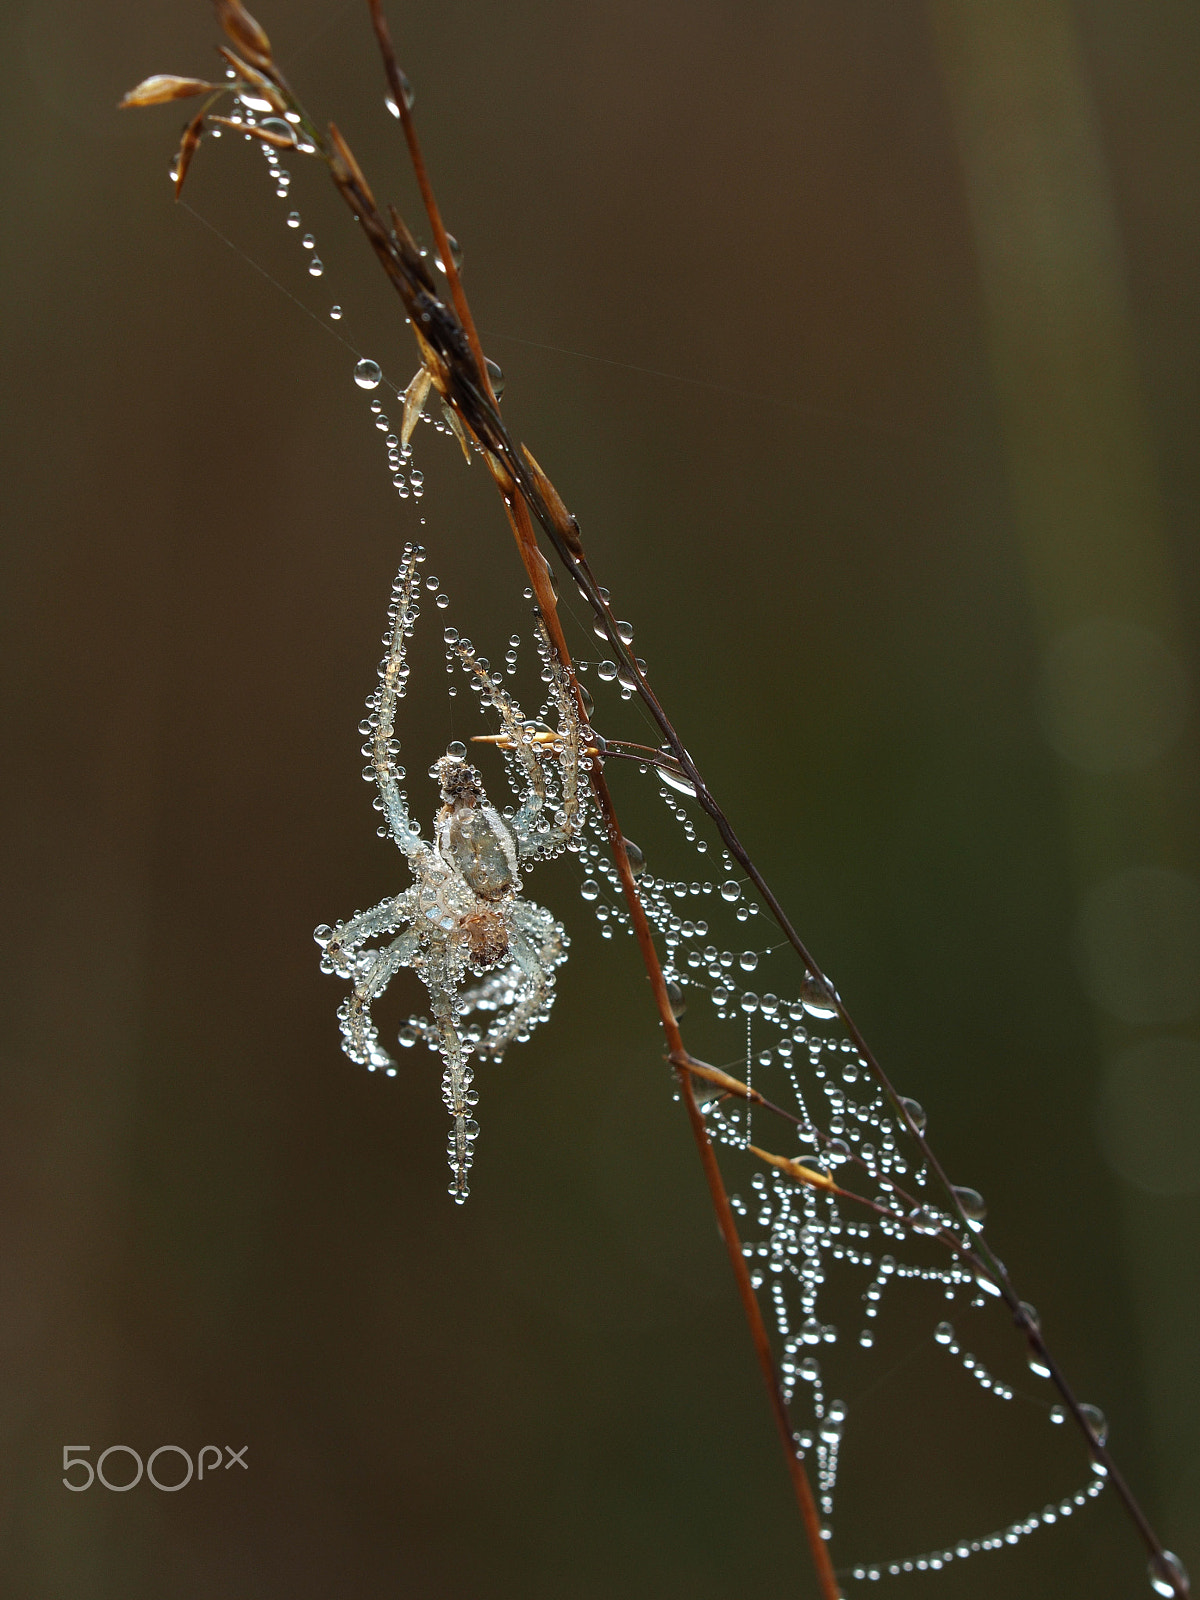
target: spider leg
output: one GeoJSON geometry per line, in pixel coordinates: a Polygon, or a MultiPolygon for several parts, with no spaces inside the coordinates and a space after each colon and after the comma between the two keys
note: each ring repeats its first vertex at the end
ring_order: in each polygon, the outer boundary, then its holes
{"type": "Polygon", "coordinates": [[[343,1036],[343,1049],[351,1059],[372,1069],[393,1066],[392,1059],[379,1043],[378,1031],[371,1015],[371,1005],[382,994],[399,968],[413,965],[421,947],[417,932],[411,929],[400,935],[381,951],[364,952],[357,957],[356,978],[352,992],[339,1007],[338,1016],[343,1036]]]}
{"type": "Polygon", "coordinates": [[[514,907],[515,930],[509,947],[514,961],[507,974],[511,979],[516,968],[524,982],[510,1010],[495,1023],[479,1046],[479,1052],[499,1062],[510,1042],[523,1036],[546,1017],[553,1002],[553,970],[565,957],[567,939],[563,927],[544,908],[523,901],[514,907]]]}
{"type": "Polygon", "coordinates": [[[579,716],[570,678],[556,652],[540,616],[536,621],[539,654],[550,673],[551,691],[558,714],[558,738],[552,756],[561,773],[562,803],[552,826],[535,832],[534,826],[541,814],[546,800],[546,771],[544,747],[534,744],[525,727],[525,719],[517,702],[492,681],[487,671],[478,664],[470,647],[460,643],[458,649],[464,668],[479,679],[483,699],[496,709],[528,783],[528,794],[510,824],[521,858],[557,853],[575,834],[581,824],[578,778],[581,742],[579,716]]]}
{"type": "Polygon", "coordinates": [[[473,1146],[478,1130],[468,1099],[473,1073],[468,1063],[468,1052],[459,1033],[457,1003],[453,991],[440,987],[430,987],[431,1005],[440,1036],[440,1048],[445,1064],[443,1075],[443,1098],[453,1120],[448,1145],[448,1159],[453,1175],[449,1191],[458,1204],[464,1203],[469,1193],[467,1179],[473,1156],[473,1146]]]}
{"type": "Polygon", "coordinates": [[[393,589],[389,617],[391,625],[386,654],[379,668],[380,685],[368,701],[368,723],[370,732],[363,752],[371,757],[365,776],[374,778],[390,834],[404,854],[410,858],[429,853],[419,836],[419,825],[411,819],[400,785],[406,775],[395,759],[400,747],[395,735],[396,705],[405,692],[409,671],[406,659],[406,638],[412,633],[419,610],[420,577],[419,564],[424,554],[416,547],[408,544],[393,589]]]}
{"type": "Polygon", "coordinates": [[[582,745],[579,710],[568,673],[560,660],[542,619],[538,617],[538,653],[550,673],[550,694],[558,713],[558,739],[551,748],[562,782],[562,802],[549,829],[534,831],[520,810],[511,822],[521,856],[555,856],[582,827],[582,796],[579,792],[579,753],[582,745]]]}
{"type": "Polygon", "coordinates": [[[325,926],[319,927],[314,936],[322,949],[321,969],[346,978],[353,977],[359,969],[358,949],[366,940],[396,931],[412,920],[415,904],[415,893],[411,889],[398,896],[386,899],[367,912],[361,912],[344,922],[339,922],[331,929],[325,926]]]}
{"type": "Polygon", "coordinates": [[[526,778],[529,791],[511,825],[514,834],[518,839],[529,830],[544,805],[546,789],[546,776],[539,749],[526,732],[524,715],[518,703],[501,687],[493,683],[487,671],[478,663],[470,646],[460,642],[457,649],[464,670],[474,675],[480,683],[482,699],[493,706],[497,712],[526,778]]]}

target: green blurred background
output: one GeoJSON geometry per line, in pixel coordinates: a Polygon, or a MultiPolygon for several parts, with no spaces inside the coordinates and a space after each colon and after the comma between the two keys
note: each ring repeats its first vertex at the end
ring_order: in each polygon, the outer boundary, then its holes
{"type": "MultiPolygon", "coordinates": [[[[535,888],[575,935],[553,1020],[485,1082],[473,1200],[460,1212],[445,1197],[443,1116],[431,1057],[386,1083],[345,1062],[309,930],[402,885],[396,854],[376,840],[354,729],[373,676],[388,584],[419,511],[390,490],[348,349],[320,328],[336,299],[344,336],[403,385],[414,363],[397,308],[322,173],[292,158],[292,201],[270,196],[259,155],[228,139],[202,147],[182,210],[165,182],[182,108],[115,114],[119,94],[151,71],[211,72],[218,31],[200,0],[6,7],[4,306],[6,1017],[3,1042],[4,1591],[26,1600],[688,1596],[692,1600],[813,1592],[764,1401],[632,948],[598,940],[564,866],[535,888]],[[248,1444],[248,1463],[174,1495],[64,1490],[62,1444],[248,1444]],[[298,206],[326,272],[312,281],[282,215],[298,206]],[[206,219],[318,315],[310,318],[199,220],[206,219]]],[[[966,0],[582,5],[391,6],[427,152],[489,350],[507,371],[506,411],[561,489],[689,747],[901,1088],[924,1101],[942,1161],[989,1197],[992,1236],[1081,1392],[1107,1410],[1116,1452],[1170,1545],[1200,1568],[1200,1044],[1200,932],[1194,682],[1197,612],[1200,20],[1193,5],[966,0]]],[[[1085,1477],[1081,1454],[964,1403],[964,1379],[933,1364],[893,1378],[848,1480],[838,1561],[906,1554],[1004,1526],[1085,1477]]],[[[309,107],[339,121],[376,185],[417,219],[362,6],[263,2],[259,14],[309,107]]],[[[520,617],[520,576],[484,476],[423,429],[428,544],[463,626],[496,654],[520,617]]],[[[1135,1538],[1106,1497],[1074,1524],[910,1585],[956,1597],[1148,1594],[1135,1538]]],[[[404,734],[432,755],[448,735],[432,623],[404,734]]],[[[615,774],[619,804],[637,805],[637,777],[615,774]]]]}

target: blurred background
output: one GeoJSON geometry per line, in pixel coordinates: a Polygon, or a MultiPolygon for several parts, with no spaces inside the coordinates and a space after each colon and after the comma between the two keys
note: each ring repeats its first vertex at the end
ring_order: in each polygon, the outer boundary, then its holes
{"type": "MultiPolygon", "coordinates": [[[[632,946],[598,939],[564,861],[533,888],[574,934],[553,1019],[485,1081],[471,1203],[449,1203],[436,1063],[414,1052],[390,1082],[345,1061],[310,930],[403,886],[397,853],[377,840],[356,735],[402,542],[424,536],[458,623],[495,656],[522,618],[521,578],[492,491],[449,442],[420,430],[425,499],[399,503],[353,365],[365,353],[401,388],[415,365],[398,307],[320,169],[293,157],[290,198],[274,197],[257,150],[205,141],[179,207],[166,178],[186,106],[116,114],[120,93],[153,71],[215,76],[216,25],[200,0],[50,1],[5,7],[4,300],[5,997],[2,1084],[3,1588],[29,1600],[329,1597],[790,1596],[814,1591],[756,1370],[632,946]],[[247,1462],[174,1494],[63,1489],[62,1445],[248,1445],[247,1462]],[[316,239],[320,280],[283,218],[294,207],[316,239]]],[[[507,373],[506,411],[579,517],[592,559],[700,766],[901,1089],[924,1102],[942,1162],[989,1199],[989,1232],[1081,1394],[1106,1410],[1116,1454],[1169,1545],[1200,1568],[1200,879],[1196,746],[1200,21],[1193,5],[970,0],[462,6],[390,7],[427,154],[489,352],[507,373]]],[[[1087,1468],[1066,1430],[1003,1428],[937,1364],[890,1380],[845,1486],[834,1559],[889,1558],[988,1533],[1074,1488],[1087,1468]]],[[[362,6],[263,0],[258,11],[301,98],[342,127],[376,187],[419,222],[362,6]]],[[[911,1584],[950,1597],[1149,1594],[1140,1547],[1108,1496],[1067,1526],[911,1584]]],[[[437,626],[428,624],[402,729],[415,796],[449,733],[437,626]]],[[[619,806],[638,807],[637,774],[613,773],[619,806]]]]}

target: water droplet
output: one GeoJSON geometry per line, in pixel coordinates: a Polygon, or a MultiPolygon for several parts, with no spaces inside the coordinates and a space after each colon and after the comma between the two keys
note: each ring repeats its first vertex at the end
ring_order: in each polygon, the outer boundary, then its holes
{"type": "Polygon", "coordinates": [[[736,880],[728,880],[721,885],[720,894],[727,903],[735,903],[741,896],[741,886],[736,880]]]}
{"type": "Polygon", "coordinates": [[[900,1104],[907,1113],[911,1121],[919,1133],[923,1133],[927,1124],[927,1114],[919,1102],[909,1097],[900,1096],[900,1104]]]}
{"type": "Polygon", "coordinates": [[[505,387],[505,376],[499,365],[489,358],[485,358],[485,365],[492,388],[497,400],[502,397],[505,387]]]}
{"type": "Polygon", "coordinates": [[[953,1342],[954,1332],[952,1325],[947,1321],[942,1321],[937,1324],[934,1333],[935,1340],[940,1344],[947,1345],[953,1342]]]}
{"type": "MultiPolygon", "coordinates": [[[[295,133],[291,126],[280,117],[266,117],[258,125],[265,131],[288,139],[290,143],[295,143],[295,133]]],[[[264,103],[254,109],[272,109],[264,103]]]]}
{"type": "Polygon", "coordinates": [[[292,211],[287,215],[286,222],[288,227],[294,229],[300,227],[301,217],[299,211],[292,211]]]}
{"type": "Polygon", "coordinates": [[[377,388],[382,379],[381,367],[373,360],[365,358],[357,363],[354,370],[354,379],[356,384],[363,389],[370,390],[377,388]]]}
{"type": "Polygon", "coordinates": [[[308,270],[310,276],[319,277],[323,275],[324,269],[323,264],[320,259],[314,256],[310,262],[308,270]]]}
{"type": "Polygon", "coordinates": [[[302,238],[301,242],[304,249],[312,251],[315,247],[315,239],[314,235],[310,233],[306,233],[302,238]]]}
{"type": "Polygon", "coordinates": [[[598,882],[593,879],[585,879],[580,887],[580,893],[582,898],[586,901],[594,901],[599,897],[600,889],[598,882]]]}
{"type": "Polygon", "coordinates": [[[1152,1589],[1158,1595],[1170,1600],[1184,1600],[1189,1590],[1188,1576],[1180,1559],[1170,1551],[1165,1550],[1160,1554],[1153,1556],[1148,1565],[1148,1572],[1152,1589]]]}
{"type": "Polygon", "coordinates": [[[1084,1402],[1079,1409],[1095,1436],[1097,1443],[1103,1446],[1107,1442],[1108,1432],[1108,1424],[1103,1412],[1098,1407],[1084,1402]]]}
{"type": "Polygon", "coordinates": [[[457,759],[463,759],[466,755],[466,747],[464,743],[460,741],[451,741],[447,747],[447,755],[452,758],[457,759]]]}
{"type": "Polygon", "coordinates": [[[448,596],[444,593],[440,593],[436,596],[435,603],[439,609],[445,609],[449,607],[450,601],[448,596]]]}
{"type": "Polygon", "coordinates": [[[672,1016],[677,1020],[686,1012],[686,1002],[683,989],[675,980],[667,980],[666,987],[668,1000],[672,1016]]]}
{"type": "Polygon", "coordinates": [[[685,796],[694,797],[696,792],[692,783],[686,779],[666,770],[659,770],[658,775],[664,784],[685,796]]]}
{"type": "Polygon", "coordinates": [[[643,852],[634,842],[626,838],[623,842],[631,873],[635,880],[641,876],[645,868],[645,860],[643,852]]]}
{"type": "Polygon", "coordinates": [[[597,673],[602,682],[611,682],[617,677],[617,668],[616,663],[609,660],[604,660],[598,663],[597,669],[597,673]]]}
{"type": "Polygon", "coordinates": [[[986,1215],[986,1205],[981,1195],[975,1190],[969,1187],[953,1186],[952,1191],[972,1231],[977,1232],[982,1231],[986,1215]]]}
{"type": "Polygon", "coordinates": [[[739,957],[739,965],[742,970],[749,972],[755,970],[758,964],[759,958],[757,952],[750,950],[744,950],[739,957]]]}
{"type": "Polygon", "coordinates": [[[825,1019],[831,1018],[837,1015],[837,1009],[825,985],[812,974],[807,974],[800,986],[800,999],[805,1010],[814,1017],[825,1019]]]}
{"type": "Polygon", "coordinates": [[[1065,1423],[1067,1416],[1067,1412],[1065,1407],[1061,1405],[1055,1405],[1050,1408],[1049,1415],[1049,1419],[1052,1424],[1061,1425],[1065,1423]]]}
{"type": "MultiPolygon", "coordinates": [[[[463,253],[462,248],[455,236],[447,233],[446,237],[451,259],[455,268],[461,272],[463,262],[463,253]]],[[[446,273],[446,267],[440,255],[435,252],[435,263],[438,270],[444,274],[446,273]]]]}
{"type": "Polygon", "coordinates": [[[340,320],[343,314],[342,309],[340,305],[334,305],[331,309],[329,314],[331,319],[335,321],[340,320]]]}

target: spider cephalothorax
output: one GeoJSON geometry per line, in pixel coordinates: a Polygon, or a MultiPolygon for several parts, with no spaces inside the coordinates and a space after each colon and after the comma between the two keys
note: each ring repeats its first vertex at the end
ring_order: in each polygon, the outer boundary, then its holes
{"type": "Polygon", "coordinates": [[[380,668],[381,685],[368,703],[366,772],[377,784],[385,828],[406,857],[414,881],[410,888],[337,926],[317,929],[323,968],[351,980],[353,988],[339,1010],[344,1049],[353,1060],[394,1073],[394,1062],[380,1043],[370,1007],[403,966],[416,972],[430,995],[432,1017],[411,1017],[399,1040],[409,1046],[421,1038],[444,1057],[443,1097],[454,1121],[450,1138],[451,1194],[464,1201],[477,1126],[470,1112],[478,1098],[468,1060],[473,1053],[494,1060],[547,1016],[553,1001],[554,969],[564,960],[568,941],[561,925],[546,910],[521,897],[522,866],[559,854],[582,826],[583,796],[580,789],[581,728],[570,680],[538,619],[538,643],[558,724],[555,738],[525,722],[520,708],[475,659],[469,643],[453,638],[459,659],[501,721],[519,805],[503,817],[489,802],[479,772],[465,760],[465,746],[455,743],[430,771],[442,793],[432,843],[426,843],[409,815],[394,730],[395,709],[408,677],[404,645],[418,614],[420,547],[408,546],[394,589],[388,652],[380,668]],[[472,1012],[496,1014],[487,1028],[465,1024],[472,1012]],[[390,941],[370,949],[367,943],[386,934],[390,941]],[[545,814],[553,785],[553,819],[545,814]],[[464,989],[468,973],[482,980],[464,989]]]}

